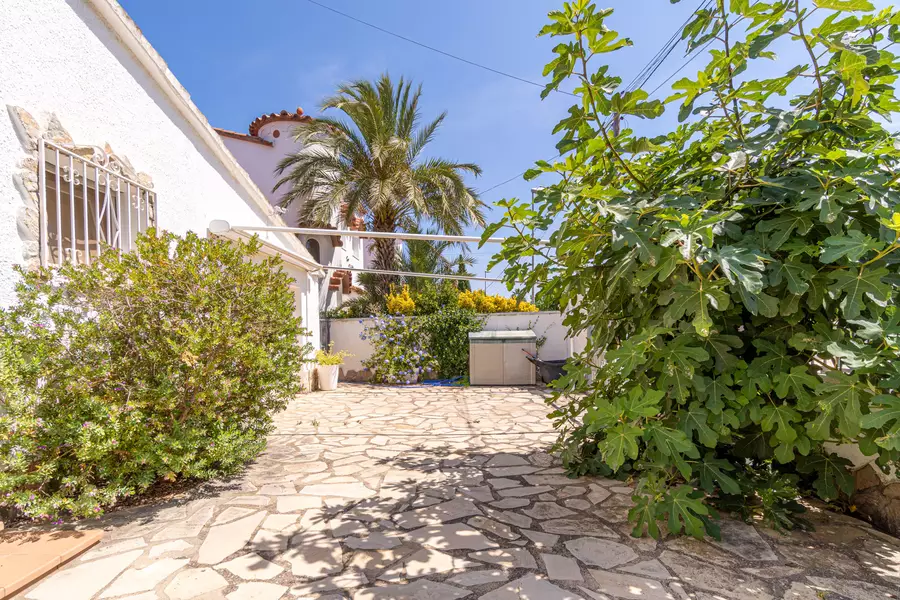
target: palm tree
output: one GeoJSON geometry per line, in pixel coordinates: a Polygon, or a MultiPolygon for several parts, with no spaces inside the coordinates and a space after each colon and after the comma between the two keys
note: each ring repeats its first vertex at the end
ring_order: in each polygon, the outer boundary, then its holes
{"type": "MultiPolygon", "coordinates": [[[[466,244],[444,241],[407,240],[400,259],[399,268],[403,271],[419,273],[452,274],[454,267],[462,268],[466,265],[474,265],[474,260],[468,254],[466,244]],[[446,252],[458,246],[462,252],[456,257],[451,259],[445,256],[446,252]]],[[[413,292],[426,288],[428,280],[422,278],[408,277],[406,283],[413,292]]],[[[418,227],[411,227],[409,233],[420,233],[418,227]]],[[[426,233],[436,233],[429,229],[426,233]]]]}
{"type": "MultiPolygon", "coordinates": [[[[376,82],[358,81],[340,86],[334,96],[324,100],[321,105],[322,112],[334,109],[344,114],[342,118],[325,117],[297,125],[294,138],[303,144],[304,149],[283,159],[276,170],[280,177],[275,188],[289,187],[281,202],[283,207],[299,202],[301,223],[328,223],[337,214],[347,222],[354,215],[362,216],[372,231],[395,232],[408,230],[422,220],[449,234],[460,234],[466,225],[483,225],[482,203],[475,190],[465,184],[464,174],[481,175],[478,165],[422,156],[424,149],[432,141],[447,113],[443,113],[431,122],[421,126],[419,105],[422,89],[402,79],[395,86],[388,75],[382,75],[376,82]]],[[[398,264],[397,245],[391,239],[375,239],[374,244],[374,264],[376,268],[394,270],[398,264]]],[[[385,292],[390,276],[380,278],[378,287],[385,292]]]]}

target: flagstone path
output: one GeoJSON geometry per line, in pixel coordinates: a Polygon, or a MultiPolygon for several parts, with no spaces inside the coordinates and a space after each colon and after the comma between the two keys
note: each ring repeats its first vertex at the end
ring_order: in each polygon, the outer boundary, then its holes
{"type": "Polygon", "coordinates": [[[626,519],[631,489],[621,482],[596,478],[568,479],[547,450],[555,438],[541,391],[519,388],[390,388],[345,384],[336,392],[301,395],[280,415],[266,452],[238,479],[206,485],[181,502],[122,510],[84,525],[108,529],[104,542],[18,596],[32,600],[167,600],[273,600],[303,598],[370,600],[610,600],[714,600],[818,600],[831,597],[864,600],[900,598],[900,542],[846,516],[814,510],[815,532],[784,535],[729,520],[723,522],[723,541],[714,543],[676,537],[662,541],[630,538],[626,519]]]}

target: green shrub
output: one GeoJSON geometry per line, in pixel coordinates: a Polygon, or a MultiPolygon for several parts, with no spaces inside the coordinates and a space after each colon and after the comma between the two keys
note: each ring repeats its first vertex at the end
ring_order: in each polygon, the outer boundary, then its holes
{"type": "Polygon", "coordinates": [[[373,317],[372,325],[366,326],[360,336],[362,340],[370,340],[374,351],[362,364],[371,374],[371,381],[375,383],[411,384],[421,381],[425,374],[436,367],[436,362],[429,353],[425,344],[426,340],[423,321],[419,318],[402,316],[373,317]]]}
{"type": "Polygon", "coordinates": [[[429,353],[436,361],[438,376],[444,378],[467,375],[469,371],[469,346],[468,333],[483,330],[484,321],[470,310],[453,307],[447,307],[421,318],[423,330],[426,335],[426,346],[429,353]]]}
{"type": "Polygon", "coordinates": [[[554,401],[564,407],[555,413],[568,468],[580,472],[605,472],[638,478],[638,503],[630,513],[635,533],[659,534],[655,521],[666,519],[671,533],[716,534],[712,503],[786,527],[794,523],[796,487],[828,500],[854,491],[848,462],[829,451],[830,444],[855,444],[889,473],[900,457],[900,328],[898,257],[900,246],[900,140],[883,126],[900,108],[894,89],[900,65],[891,47],[900,39],[900,12],[874,10],[869,2],[819,1],[815,20],[802,25],[811,10],[795,2],[718,2],[697,12],[682,33],[695,53],[712,43],[710,64],[673,84],[674,94],[662,103],[642,90],[616,91],[622,80],[593,62],[630,43],[603,25],[611,10],[578,0],[553,13],[542,33],[567,38],[544,71],[553,78],[544,93],[573,88],[579,99],[556,129],[563,160],[539,163],[526,178],[550,171],[561,181],[537,193],[537,202],[501,201],[506,217],[485,231],[485,238],[507,223],[521,232],[508,241],[494,262],[508,261],[507,283],[540,288],[538,303],[567,307],[566,326],[589,335],[586,351],[570,363],[554,401]],[[678,129],[651,139],[608,126],[616,114],[631,123],[658,116],[672,102],[680,104],[678,129]],[[792,45],[802,64],[776,64],[776,75],[762,79],[756,63],[773,58],[773,44],[792,45]],[[547,256],[532,269],[530,256],[536,251],[547,256]],[[538,246],[535,236],[550,237],[550,246],[538,246]]]}
{"type": "Polygon", "coordinates": [[[16,305],[0,314],[0,501],[33,518],[93,515],[163,479],[208,478],[233,472],[264,449],[266,435],[272,428],[271,412],[285,408],[286,400],[299,391],[297,374],[309,348],[298,341],[304,332],[294,313],[294,297],[277,258],[251,262],[259,243],[237,244],[190,235],[183,239],[150,231],[138,240],[136,251],[121,254],[110,249],[88,266],[65,266],[55,278],[47,271],[22,274],[16,305]]]}

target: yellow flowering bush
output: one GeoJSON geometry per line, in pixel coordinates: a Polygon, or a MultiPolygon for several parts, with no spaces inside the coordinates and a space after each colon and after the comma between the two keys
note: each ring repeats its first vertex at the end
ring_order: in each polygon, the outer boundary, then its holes
{"type": "Polygon", "coordinates": [[[415,312],[416,306],[415,302],[410,295],[409,287],[404,285],[399,293],[392,292],[387,295],[386,306],[388,313],[392,315],[411,315],[415,312]]]}
{"type": "Polygon", "coordinates": [[[459,294],[458,301],[458,307],[473,310],[479,313],[525,312],[537,312],[538,308],[533,304],[523,301],[518,301],[514,298],[506,298],[500,295],[487,295],[483,290],[477,290],[473,291],[464,291],[459,294]]]}

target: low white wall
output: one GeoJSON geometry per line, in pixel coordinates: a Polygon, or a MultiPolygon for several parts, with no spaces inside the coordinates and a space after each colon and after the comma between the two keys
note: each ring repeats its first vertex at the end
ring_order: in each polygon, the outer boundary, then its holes
{"type": "MultiPolygon", "coordinates": [[[[564,359],[570,357],[570,346],[577,352],[583,348],[583,335],[570,340],[568,336],[568,331],[562,323],[564,315],[551,311],[530,313],[496,313],[482,316],[485,320],[484,330],[489,331],[518,330],[533,330],[538,337],[538,356],[548,360],[564,359]]],[[[333,341],[335,351],[343,350],[352,353],[351,357],[347,358],[342,368],[342,376],[349,378],[356,379],[363,369],[362,362],[372,354],[373,348],[369,340],[362,340],[360,336],[366,327],[372,325],[372,318],[364,319],[321,319],[321,342],[324,346],[333,341]]]]}

